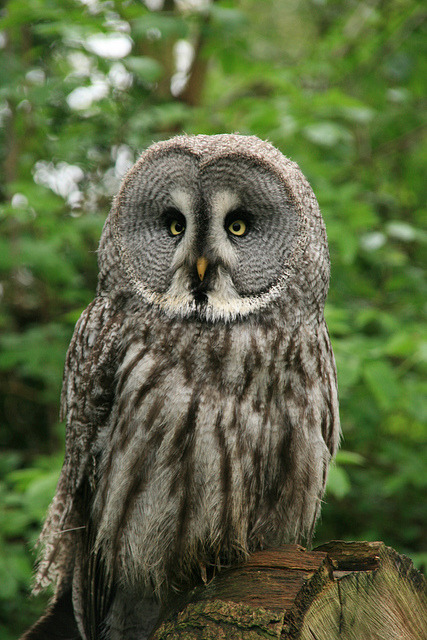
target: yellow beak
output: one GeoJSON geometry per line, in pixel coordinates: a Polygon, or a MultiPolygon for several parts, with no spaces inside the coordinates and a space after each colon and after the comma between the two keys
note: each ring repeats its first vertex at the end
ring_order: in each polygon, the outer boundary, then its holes
{"type": "Polygon", "coordinates": [[[208,260],[204,257],[199,257],[196,264],[197,268],[198,275],[201,281],[203,281],[206,269],[208,265],[208,260]]]}

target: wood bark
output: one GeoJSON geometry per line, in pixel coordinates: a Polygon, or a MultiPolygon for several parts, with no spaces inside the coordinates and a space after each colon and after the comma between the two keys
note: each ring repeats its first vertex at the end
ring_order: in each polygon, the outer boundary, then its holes
{"type": "Polygon", "coordinates": [[[413,567],[411,561],[380,542],[350,542],[335,541],[309,551],[295,544],[255,553],[244,564],[221,572],[207,585],[198,587],[166,612],[149,640],[188,640],[231,639],[252,640],[264,638],[315,640],[425,640],[427,636],[427,607],[425,579],[413,567]]]}

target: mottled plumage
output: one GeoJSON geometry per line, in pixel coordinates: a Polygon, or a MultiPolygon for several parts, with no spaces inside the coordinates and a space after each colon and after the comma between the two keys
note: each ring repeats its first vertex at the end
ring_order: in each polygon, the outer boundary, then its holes
{"type": "Polygon", "coordinates": [[[328,465],[340,439],[335,364],[323,313],[329,280],[329,260],[325,229],[314,194],[297,166],[268,144],[254,137],[222,135],[181,137],[153,145],[127,174],[105,225],[99,249],[99,284],[96,298],[80,316],[67,356],[62,397],[62,414],[67,423],[66,456],[58,487],[41,537],[45,549],[37,580],[38,589],[53,580],[57,583],[57,599],[72,595],[75,618],[82,638],[145,638],[155,620],[159,601],[166,599],[171,589],[187,588],[199,580],[204,570],[235,562],[259,548],[311,538],[324,490],[328,465]]]}

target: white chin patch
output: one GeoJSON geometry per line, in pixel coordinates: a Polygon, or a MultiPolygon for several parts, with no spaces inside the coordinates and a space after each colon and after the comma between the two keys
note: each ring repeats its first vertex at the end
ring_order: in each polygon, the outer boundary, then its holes
{"type": "Polygon", "coordinates": [[[231,321],[248,316],[252,313],[267,306],[275,296],[273,290],[260,296],[242,298],[235,291],[233,296],[225,296],[223,291],[214,291],[208,292],[206,302],[196,302],[194,295],[187,291],[161,294],[148,290],[142,285],[136,285],[138,291],[146,301],[162,309],[169,317],[190,318],[196,316],[203,320],[210,321],[216,321],[220,320],[224,322],[231,321]]]}
{"type": "Polygon", "coordinates": [[[231,321],[248,316],[252,313],[265,307],[280,294],[278,285],[274,286],[267,293],[258,296],[242,297],[237,292],[229,274],[225,271],[220,269],[212,290],[206,292],[206,299],[197,302],[191,290],[187,269],[179,268],[174,274],[171,285],[165,293],[156,293],[140,282],[135,283],[138,292],[146,301],[159,307],[170,317],[187,318],[197,316],[202,320],[211,321],[231,321]]]}
{"type": "Polygon", "coordinates": [[[246,316],[253,312],[266,306],[271,300],[271,293],[254,297],[242,297],[238,294],[228,273],[220,269],[218,276],[212,290],[206,292],[206,299],[202,301],[197,301],[190,289],[188,278],[184,270],[179,269],[175,274],[171,285],[166,293],[150,297],[150,301],[154,302],[170,316],[175,317],[192,317],[196,315],[201,319],[209,321],[232,321],[246,316]]]}

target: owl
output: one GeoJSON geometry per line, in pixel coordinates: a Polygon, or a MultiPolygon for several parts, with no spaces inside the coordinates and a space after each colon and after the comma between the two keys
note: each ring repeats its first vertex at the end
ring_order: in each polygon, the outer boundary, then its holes
{"type": "Polygon", "coordinates": [[[155,623],[160,606],[173,592],[191,588],[203,578],[259,549],[311,539],[325,486],[328,466],[339,442],[339,425],[336,368],[323,312],[329,283],[330,266],[326,232],[315,196],[299,168],[271,145],[255,137],[235,135],[181,136],[150,146],[125,177],[103,230],[99,248],[99,279],[96,297],[79,319],[67,354],[62,395],[62,415],[66,422],[66,454],[57,489],[42,534],[44,556],[39,566],[36,589],[54,581],[57,591],[48,613],[25,637],[32,638],[60,620],[84,640],[146,639],[155,623]]]}

